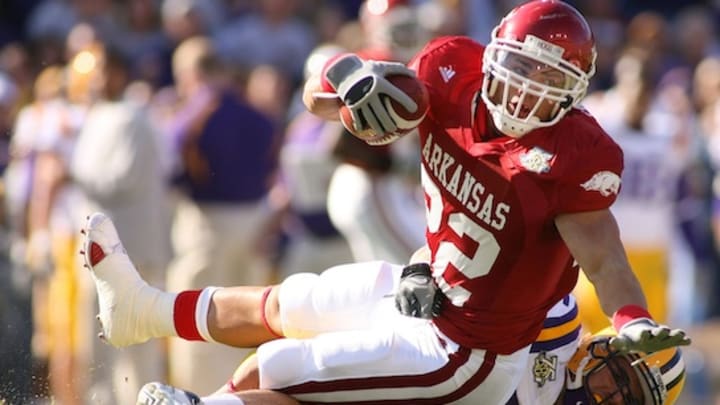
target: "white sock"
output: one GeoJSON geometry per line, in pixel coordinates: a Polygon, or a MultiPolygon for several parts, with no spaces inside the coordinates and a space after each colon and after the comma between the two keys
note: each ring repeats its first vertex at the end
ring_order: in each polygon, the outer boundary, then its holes
{"type": "Polygon", "coordinates": [[[207,287],[202,290],[198,299],[196,310],[196,326],[199,333],[206,342],[217,343],[210,334],[207,323],[207,317],[209,310],[211,300],[213,295],[220,287],[207,287]]]}
{"type": "Polygon", "coordinates": [[[244,402],[240,398],[233,394],[227,393],[222,394],[217,394],[206,397],[201,398],[203,405],[244,405],[244,402]]]}
{"type": "Polygon", "coordinates": [[[175,301],[178,293],[169,293],[150,286],[145,288],[153,288],[153,296],[147,308],[143,309],[144,318],[150,335],[155,338],[164,337],[177,336],[173,318],[175,301]]]}

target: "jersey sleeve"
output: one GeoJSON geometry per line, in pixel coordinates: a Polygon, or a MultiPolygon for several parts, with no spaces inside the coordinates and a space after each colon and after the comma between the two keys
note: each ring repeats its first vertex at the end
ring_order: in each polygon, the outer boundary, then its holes
{"type": "Polygon", "coordinates": [[[578,147],[568,160],[560,186],[557,208],[557,213],[571,213],[598,210],[609,208],[615,201],[620,190],[623,165],[623,154],[619,146],[605,134],[593,138],[588,142],[584,142],[583,147],[578,147]]]}
{"type": "Polygon", "coordinates": [[[446,44],[451,42],[455,38],[443,36],[431,40],[407,63],[408,67],[420,75],[422,72],[421,66],[425,66],[432,57],[435,52],[446,44]]]}
{"type": "Polygon", "coordinates": [[[407,66],[416,73],[417,77],[425,86],[428,91],[431,104],[431,111],[438,107],[432,105],[433,101],[442,99],[445,95],[437,91],[430,74],[432,67],[437,65],[437,59],[442,59],[447,51],[448,46],[452,44],[455,37],[439,37],[430,41],[408,62],[407,66]]]}
{"type": "Polygon", "coordinates": [[[464,101],[463,96],[470,92],[476,91],[482,81],[482,56],[485,48],[480,44],[467,37],[459,36],[446,36],[433,39],[408,63],[408,67],[416,72],[417,77],[425,86],[428,91],[430,103],[429,114],[442,121],[448,115],[457,115],[458,108],[456,103],[464,101]]]}

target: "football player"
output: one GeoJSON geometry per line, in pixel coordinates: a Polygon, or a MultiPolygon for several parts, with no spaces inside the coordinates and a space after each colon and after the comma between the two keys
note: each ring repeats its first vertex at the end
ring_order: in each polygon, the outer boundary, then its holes
{"type": "Polygon", "coordinates": [[[609,343],[620,352],[652,352],[691,343],[684,331],[656,323],[646,309],[645,298],[627,261],[610,208],[619,190],[622,167],[622,151],[587,113],[576,108],[594,71],[595,52],[593,35],[585,18],[571,6],[559,0],[533,0],[517,7],[499,23],[487,48],[465,37],[443,37],[430,42],[410,63],[411,70],[400,64],[366,61],[349,54],[329,61],[321,76],[306,82],[305,101],[310,111],[337,120],[340,100],[361,120],[355,122],[361,132],[375,131],[372,141],[396,137],[389,95],[410,111],[417,105],[384,77],[391,74],[417,75],[430,94],[430,111],[418,127],[427,218],[426,240],[432,257],[430,277],[440,290],[437,315],[425,321],[397,315],[379,328],[365,327],[367,319],[394,313],[369,304],[349,316],[334,304],[353,296],[364,298],[394,293],[404,267],[379,261],[332,268],[320,274],[295,274],[277,286],[217,288],[170,293],[148,286],[137,274],[107,217],[97,213],[88,220],[85,258],[96,281],[103,334],[108,343],[121,347],[164,336],[217,342],[242,347],[260,345],[257,350],[258,372],[246,380],[256,384],[246,387],[281,391],[303,402],[332,403],[363,402],[504,404],[516,390],[549,309],[572,290],[580,267],[587,274],[618,333],[609,343]],[[278,338],[304,329],[315,333],[312,338],[278,338]],[[330,87],[339,99],[324,97],[330,87]]]}
{"type": "Polygon", "coordinates": [[[595,334],[585,336],[575,354],[568,364],[566,386],[557,403],[577,405],[594,404],[606,404],[671,405],[677,401],[685,382],[685,367],[680,348],[674,347],[651,353],[622,353],[616,350],[610,342],[617,333],[611,328],[606,328],[595,334]]]}

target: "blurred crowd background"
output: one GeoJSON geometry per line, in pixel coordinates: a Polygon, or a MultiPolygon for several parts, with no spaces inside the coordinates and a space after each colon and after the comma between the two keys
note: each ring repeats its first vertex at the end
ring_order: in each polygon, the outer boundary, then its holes
{"type": "MultiPolygon", "coordinates": [[[[102,344],[96,336],[94,283],[77,255],[84,218],[95,209],[111,214],[130,255],[148,283],[175,291],[209,286],[268,283],[298,271],[317,271],[346,261],[383,259],[403,264],[423,242],[424,212],[418,183],[419,151],[412,135],[388,147],[370,148],[346,134],[339,123],[326,123],[304,111],[298,95],[304,78],[340,51],[357,51],[374,58],[407,61],[427,40],[440,35],[468,35],[486,44],[496,23],[518,0],[0,0],[0,160],[2,204],[0,246],[0,403],[129,404],[145,381],[163,380],[206,395],[222,384],[247,352],[200,343],[158,341],[120,350],[102,344]]],[[[641,278],[656,318],[688,329],[696,344],[684,350],[689,376],[681,404],[720,404],[720,193],[720,1],[571,0],[587,17],[595,32],[599,54],[597,72],[585,105],[625,150],[626,172],[615,210],[631,262],[641,278]]],[[[587,314],[593,311],[587,288],[581,280],[576,291],[587,314]]],[[[599,328],[588,315],[586,329],[599,328]]]]}

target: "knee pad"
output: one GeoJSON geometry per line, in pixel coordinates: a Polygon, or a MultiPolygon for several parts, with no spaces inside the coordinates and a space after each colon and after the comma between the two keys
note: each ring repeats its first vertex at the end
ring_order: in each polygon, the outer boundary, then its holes
{"type": "Polygon", "coordinates": [[[312,336],[322,332],[361,329],[373,326],[387,314],[396,313],[393,296],[402,267],[384,262],[377,261],[337,266],[329,269],[319,275],[312,273],[300,273],[291,276],[281,283],[279,291],[279,302],[282,331],[285,336],[300,338],[312,336]]]}
{"type": "Polygon", "coordinates": [[[257,359],[259,378],[259,389],[276,389],[296,384],[301,379],[306,370],[301,365],[308,364],[313,364],[312,353],[306,345],[306,341],[295,339],[278,339],[260,345],[257,350],[257,359]]]}
{"type": "Polygon", "coordinates": [[[318,379],[333,378],[341,378],[360,377],[361,375],[346,376],[348,372],[366,367],[374,368],[391,355],[394,346],[395,332],[390,328],[377,328],[356,332],[346,332],[330,333],[307,339],[294,339],[290,338],[274,340],[263,344],[257,349],[257,362],[261,389],[279,389],[318,379]]]}

